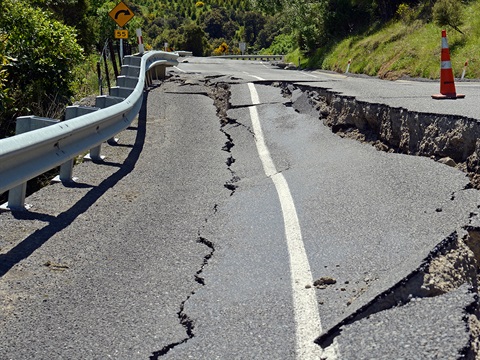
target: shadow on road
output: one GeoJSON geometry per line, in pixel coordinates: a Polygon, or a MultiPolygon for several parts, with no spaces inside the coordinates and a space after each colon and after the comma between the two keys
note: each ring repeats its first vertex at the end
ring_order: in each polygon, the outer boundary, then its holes
{"type": "Polygon", "coordinates": [[[40,247],[49,240],[52,236],[68,227],[78,216],[86,211],[109,189],[114,186],[134,169],[135,165],[138,160],[143,149],[146,133],[147,106],[148,92],[144,93],[143,103],[138,116],[138,124],[137,133],[133,147],[123,164],[118,164],[119,170],[104,180],[97,186],[92,188],[88,193],[69,209],[55,217],[43,214],[28,212],[12,212],[13,216],[18,219],[35,219],[48,222],[50,223],[43,228],[36,231],[21,242],[5,254],[0,255],[0,277],[3,277],[13,266],[29,256],[40,247]]]}

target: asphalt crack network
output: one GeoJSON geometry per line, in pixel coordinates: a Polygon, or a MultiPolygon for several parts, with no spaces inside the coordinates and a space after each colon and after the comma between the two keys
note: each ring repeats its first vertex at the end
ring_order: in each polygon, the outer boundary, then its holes
{"type": "MultiPolygon", "coordinates": [[[[157,360],[174,348],[185,343],[194,337],[195,335],[194,331],[195,327],[193,319],[191,319],[185,311],[185,304],[196,294],[196,290],[193,290],[181,303],[177,315],[180,323],[185,329],[186,337],[180,341],[168,344],[158,351],[154,351],[150,357],[150,360],[157,360]]],[[[201,235],[201,230],[199,230],[196,242],[205,246],[210,250],[204,257],[201,265],[194,275],[194,281],[203,286],[207,285],[202,274],[209,261],[214,256],[215,248],[214,243],[201,235]]],[[[222,150],[226,151],[230,151],[231,147],[233,147],[233,141],[230,137],[222,150]]],[[[214,204],[212,216],[216,215],[218,212],[218,204],[214,204]]],[[[235,160],[231,156],[227,162],[229,167],[235,160]]],[[[183,85],[185,81],[181,79],[171,79],[174,81],[179,82],[183,85]]],[[[210,217],[206,217],[202,230],[208,222],[210,217]]],[[[201,95],[208,96],[207,92],[195,93],[201,95]]],[[[183,92],[180,94],[187,94],[189,93],[183,92]]]]}
{"type": "MultiPolygon", "coordinates": [[[[158,360],[162,356],[166,354],[171,350],[176,347],[187,342],[195,336],[194,331],[195,326],[193,321],[185,311],[185,305],[196,292],[197,291],[192,291],[180,305],[180,308],[177,314],[180,323],[185,329],[187,337],[177,342],[166,345],[160,350],[153,352],[149,360],[158,360]]],[[[206,246],[211,250],[204,257],[203,262],[199,270],[195,273],[194,277],[196,282],[205,287],[205,280],[201,275],[208,264],[209,260],[213,257],[215,250],[214,244],[212,242],[201,236],[199,230],[198,234],[198,238],[196,242],[206,246]]],[[[218,205],[215,203],[214,210],[214,215],[217,211],[218,205]]],[[[208,222],[207,218],[204,222],[208,222]]]]}
{"type": "Polygon", "coordinates": [[[253,131],[247,126],[228,116],[227,113],[229,109],[233,108],[230,102],[231,93],[229,84],[225,82],[205,82],[209,89],[209,95],[214,102],[214,106],[216,107],[217,115],[220,121],[220,131],[224,134],[227,139],[222,149],[222,150],[230,154],[226,161],[227,169],[232,177],[225,182],[224,187],[230,191],[230,195],[232,196],[238,187],[237,183],[241,180],[232,167],[232,166],[236,161],[231,152],[232,148],[235,146],[234,141],[228,130],[228,126],[243,127],[253,135],[253,131]]]}
{"type": "MultiPolygon", "coordinates": [[[[244,127],[253,134],[253,132],[246,126],[227,116],[228,109],[231,108],[230,101],[230,86],[226,83],[221,83],[209,84],[208,79],[204,82],[208,90],[207,92],[199,92],[194,94],[208,96],[213,99],[217,112],[217,116],[220,120],[220,131],[224,134],[227,139],[221,150],[230,154],[225,162],[228,170],[231,174],[231,178],[225,182],[224,187],[230,191],[230,197],[234,194],[238,186],[236,184],[240,179],[232,168],[232,166],[236,161],[231,152],[231,150],[235,145],[232,137],[226,129],[226,125],[240,126],[244,127]]],[[[194,329],[195,329],[194,322],[185,311],[185,305],[197,291],[193,290],[180,305],[177,315],[180,323],[185,329],[186,337],[180,341],[168,344],[161,349],[152,353],[149,360],[157,360],[174,348],[187,342],[195,336],[194,329]]],[[[200,231],[198,231],[198,237],[196,242],[204,245],[211,250],[205,256],[199,270],[194,275],[195,281],[202,286],[206,285],[205,279],[201,276],[208,263],[213,256],[215,251],[214,243],[202,236],[200,231]]],[[[213,215],[218,214],[218,204],[213,205],[213,215]]],[[[176,78],[172,80],[185,85],[185,80],[176,78]]],[[[208,223],[208,218],[206,218],[204,223],[208,223]]],[[[182,94],[190,94],[183,91],[182,94]]]]}

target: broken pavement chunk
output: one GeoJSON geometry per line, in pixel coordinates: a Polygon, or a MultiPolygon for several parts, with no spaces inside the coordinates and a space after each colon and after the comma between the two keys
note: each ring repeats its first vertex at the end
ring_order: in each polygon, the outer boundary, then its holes
{"type": "Polygon", "coordinates": [[[332,285],[336,283],[337,282],[336,279],[333,278],[328,276],[324,276],[315,281],[313,285],[318,288],[322,287],[326,285],[332,285]]]}

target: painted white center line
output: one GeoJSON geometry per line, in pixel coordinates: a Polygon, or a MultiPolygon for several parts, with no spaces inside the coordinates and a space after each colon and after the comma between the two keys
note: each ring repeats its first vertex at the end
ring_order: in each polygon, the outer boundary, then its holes
{"type": "Polygon", "coordinates": [[[253,75],[249,74],[249,73],[244,71],[243,73],[249,76],[256,78],[256,79],[262,81],[266,79],[253,75]]]}
{"type": "Polygon", "coordinates": [[[348,77],[345,75],[334,73],[319,72],[313,71],[322,76],[332,77],[335,78],[339,78],[343,79],[348,77]]]}
{"type": "Polygon", "coordinates": [[[302,72],[302,74],[303,74],[310,77],[317,78],[318,78],[318,77],[312,74],[306,73],[307,72],[302,72]]]}
{"type": "MultiPolygon", "coordinates": [[[[266,175],[271,178],[275,186],[280,202],[284,220],[285,232],[290,260],[291,281],[296,328],[296,359],[318,359],[326,355],[319,346],[314,343],[315,338],[319,336],[322,330],[315,291],[313,287],[306,289],[306,285],[314,284],[302,237],[301,230],[295,206],[288,184],[283,174],[277,172],[264,138],[256,106],[250,106],[250,115],[258,153],[266,175]]],[[[258,94],[253,83],[248,84],[253,105],[260,104],[258,94]]],[[[328,354],[329,359],[336,359],[336,354],[328,354]]]]}

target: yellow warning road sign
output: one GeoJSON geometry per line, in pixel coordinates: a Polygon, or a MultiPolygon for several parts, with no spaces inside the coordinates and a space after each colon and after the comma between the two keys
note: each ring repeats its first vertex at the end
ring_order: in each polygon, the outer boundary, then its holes
{"type": "Polygon", "coordinates": [[[134,17],[134,15],[133,11],[129,9],[127,5],[122,1],[109,12],[109,16],[116,22],[118,26],[122,27],[130,20],[134,17]]]}
{"type": "Polygon", "coordinates": [[[114,31],[114,38],[117,39],[128,39],[128,30],[121,29],[117,29],[115,30],[114,31]]]}

